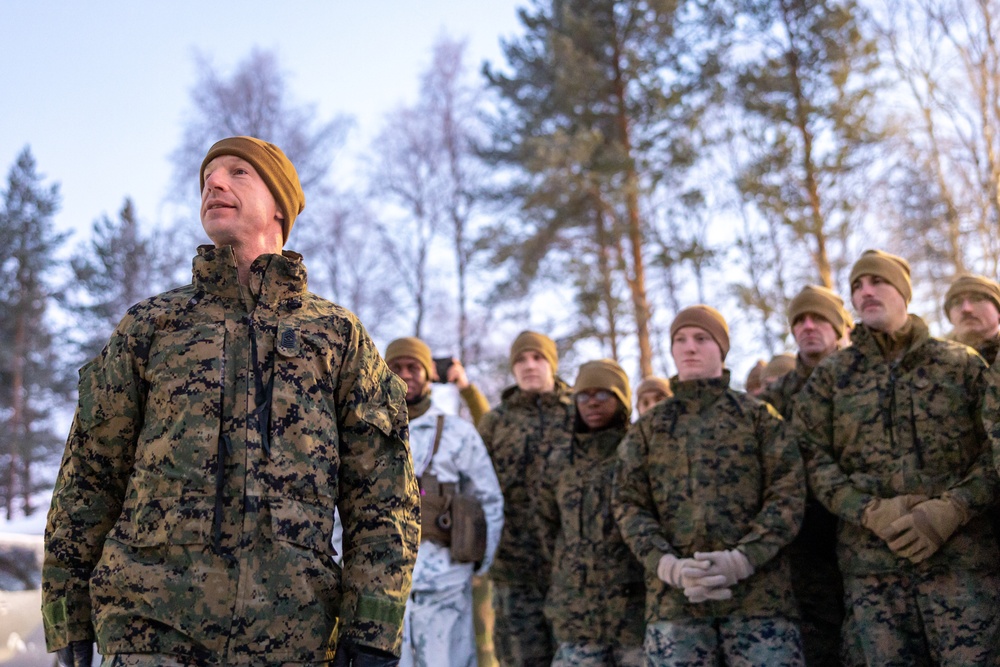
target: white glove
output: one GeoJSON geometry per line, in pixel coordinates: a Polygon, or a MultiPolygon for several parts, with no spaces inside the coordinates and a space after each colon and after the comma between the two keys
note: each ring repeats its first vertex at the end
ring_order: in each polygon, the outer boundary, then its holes
{"type": "Polygon", "coordinates": [[[709,561],[686,558],[680,559],[670,554],[664,554],[657,565],[657,577],[669,585],[676,588],[687,588],[688,584],[697,585],[697,580],[710,565],[709,561]]]}
{"type": "Polygon", "coordinates": [[[728,589],[739,581],[748,577],[754,573],[754,569],[743,552],[736,549],[729,550],[708,552],[696,552],[694,557],[702,561],[708,561],[710,565],[705,571],[703,577],[717,576],[722,578],[720,585],[728,589]]]}

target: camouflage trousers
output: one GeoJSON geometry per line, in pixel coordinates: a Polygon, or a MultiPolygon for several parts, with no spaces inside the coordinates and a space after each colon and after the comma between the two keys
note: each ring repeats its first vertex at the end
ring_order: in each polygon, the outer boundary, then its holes
{"type": "Polygon", "coordinates": [[[644,648],[648,667],[717,667],[723,665],[730,667],[803,667],[804,662],[799,629],[794,621],[781,617],[749,618],[730,616],[721,618],[687,619],[651,623],[647,625],[644,648]]]}
{"type": "Polygon", "coordinates": [[[404,617],[402,646],[399,667],[476,667],[476,647],[473,623],[471,579],[462,585],[431,592],[412,591],[407,602],[404,617]]]}
{"type": "Polygon", "coordinates": [[[884,666],[959,665],[995,665],[1000,657],[1000,576],[990,573],[959,571],[939,571],[909,574],[885,574],[845,577],[845,590],[851,619],[849,624],[868,664],[884,666]]]}
{"type": "Polygon", "coordinates": [[[600,644],[560,642],[555,657],[551,663],[552,667],[644,667],[645,663],[644,651],[642,646],[612,646],[600,644]]]}
{"type": "Polygon", "coordinates": [[[495,614],[494,641],[496,656],[502,667],[538,667],[550,665],[554,654],[554,642],[551,627],[543,612],[545,594],[535,585],[515,585],[505,582],[494,582],[493,606],[495,614]]]}
{"type": "MultiPolygon", "coordinates": [[[[115,654],[104,656],[100,663],[100,667],[203,667],[204,663],[200,662],[192,662],[177,656],[162,654],[150,654],[131,653],[127,654],[115,654]]],[[[328,667],[332,662],[324,661],[311,663],[254,663],[262,667],[328,667]]]]}

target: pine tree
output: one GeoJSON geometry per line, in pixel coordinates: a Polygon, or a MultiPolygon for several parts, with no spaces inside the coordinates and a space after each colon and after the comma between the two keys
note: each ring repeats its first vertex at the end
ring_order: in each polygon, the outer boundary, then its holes
{"type": "Polygon", "coordinates": [[[77,315],[81,361],[85,361],[97,355],[128,308],[140,300],[157,292],[151,270],[153,255],[149,241],[140,235],[139,225],[132,200],[126,197],[116,222],[105,215],[94,222],[91,240],[87,247],[80,249],[70,260],[74,278],[73,300],[68,308],[77,315]]]}
{"type": "Polygon", "coordinates": [[[0,211],[0,234],[5,240],[0,258],[0,334],[6,342],[0,354],[0,468],[4,473],[0,482],[0,495],[8,517],[13,513],[19,496],[21,510],[27,515],[33,511],[31,496],[42,487],[33,475],[36,464],[47,459],[60,450],[63,439],[54,433],[50,419],[55,409],[66,400],[67,387],[54,330],[46,315],[49,305],[58,294],[48,278],[59,270],[56,252],[66,237],[53,229],[53,217],[60,203],[58,184],[45,186],[28,147],[21,152],[9,173],[0,211]]]}
{"type": "Polygon", "coordinates": [[[739,25],[726,67],[732,75],[719,78],[746,121],[741,130],[748,156],[737,174],[737,187],[747,203],[771,223],[781,223],[789,241],[783,252],[796,251],[811,260],[802,269],[802,280],[834,288],[836,275],[853,259],[852,251],[836,241],[850,238],[863,212],[863,201],[871,185],[869,169],[875,157],[873,149],[881,139],[875,108],[877,54],[875,40],[866,33],[867,15],[855,0],[736,0],[731,5],[739,25]]]}
{"type": "Polygon", "coordinates": [[[674,189],[692,162],[695,119],[684,58],[700,67],[697,54],[682,54],[684,41],[673,34],[678,3],[669,1],[579,0],[536,1],[530,9],[519,13],[527,34],[504,45],[508,73],[487,66],[484,72],[500,99],[491,145],[484,155],[505,170],[506,196],[517,205],[520,224],[495,228],[484,244],[494,247],[494,263],[512,265],[512,279],[501,287],[510,294],[523,294],[540,275],[556,276],[576,286],[584,296],[579,303],[605,313],[603,333],[617,347],[619,302],[628,302],[634,322],[642,376],[652,374],[650,331],[651,310],[647,294],[644,246],[650,222],[642,199],[655,189],[674,189]],[[594,308],[593,298],[604,301],[603,308],[594,308]]]}

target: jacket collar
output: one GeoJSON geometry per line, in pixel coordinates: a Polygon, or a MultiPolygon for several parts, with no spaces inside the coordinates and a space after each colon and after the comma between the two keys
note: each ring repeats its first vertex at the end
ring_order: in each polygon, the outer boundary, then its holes
{"type": "MultiPolygon", "coordinates": [[[[307,285],[307,273],[300,254],[290,251],[283,251],[281,255],[275,254],[260,255],[251,265],[249,289],[259,303],[276,304],[288,298],[305,294],[307,285]]],[[[239,299],[240,293],[235,255],[231,246],[218,247],[211,245],[201,245],[193,262],[193,282],[196,288],[222,297],[239,299]]]]}
{"type": "Polygon", "coordinates": [[[671,378],[670,383],[675,395],[667,401],[675,401],[683,403],[695,403],[702,407],[712,403],[728,390],[730,383],[730,373],[729,369],[724,369],[721,377],[716,378],[680,381],[678,375],[671,378]]]}
{"type": "Polygon", "coordinates": [[[572,405],[572,391],[568,384],[560,378],[556,376],[554,391],[542,393],[522,391],[517,385],[512,385],[503,391],[501,397],[502,402],[512,406],[534,406],[538,402],[544,407],[554,406],[558,404],[572,405]]]}
{"type": "MultiPolygon", "coordinates": [[[[859,322],[851,333],[852,346],[866,357],[878,360],[884,360],[883,354],[872,330],[866,325],[859,322]]],[[[930,340],[929,330],[925,322],[918,316],[910,314],[909,319],[912,329],[912,338],[909,346],[904,352],[900,359],[904,359],[930,340]]]]}

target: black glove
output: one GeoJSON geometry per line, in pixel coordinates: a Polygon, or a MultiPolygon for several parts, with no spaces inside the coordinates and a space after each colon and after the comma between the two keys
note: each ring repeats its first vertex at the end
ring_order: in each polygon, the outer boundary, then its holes
{"type": "Polygon", "coordinates": [[[399,663],[399,657],[387,652],[367,646],[358,644],[349,639],[345,638],[339,642],[331,667],[397,667],[399,663]]]}
{"type": "Polygon", "coordinates": [[[58,667],[92,667],[92,662],[94,646],[93,641],[83,640],[72,641],[67,647],[56,650],[58,667]]]}

